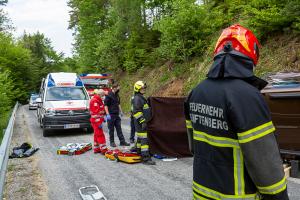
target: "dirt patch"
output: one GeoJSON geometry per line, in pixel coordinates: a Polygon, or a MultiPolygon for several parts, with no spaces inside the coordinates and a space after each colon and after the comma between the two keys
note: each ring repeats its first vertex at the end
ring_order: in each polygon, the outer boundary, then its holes
{"type": "MultiPolygon", "coordinates": [[[[27,158],[23,158],[9,159],[6,177],[6,183],[4,193],[4,199],[12,199],[35,200],[47,200],[47,188],[45,183],[41,175],[40,171],[38,167],[38,158],[36,153],[32,156],[27,158]]],[[[12,141],[10,147],[10,153],[13,147],[18,146],[25,142],[28,142],[32,144],[27,123],[25,119],[23,108],[19,108],[14,127],[14,132],[12,137],[12,141]]]]}
{"type": "Polygon", "coordinates": [[[160,90],[153,95],[153,96],[166,97],[180,97],[184,96],[183,85],[184,87],[184,81],[180,79],[176,79],[163,86],[160,90]]]}

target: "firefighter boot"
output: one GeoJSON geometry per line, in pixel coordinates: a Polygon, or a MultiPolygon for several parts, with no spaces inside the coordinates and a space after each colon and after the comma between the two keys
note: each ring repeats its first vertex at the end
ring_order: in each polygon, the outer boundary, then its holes
{"type": "Polygon", "coordinates": [[[151,158],[147,158],[142,160],[144,161],[142,163],[146,165],[156,165],[155,160],[154,162],[151,158]]]}
{"type": "Polygon", "coordinates": [[[139,155],[141,155],[141,149],[134,146],[134,148],[133,146],[130,150],[130,152],[137,153],[139,155]]]}

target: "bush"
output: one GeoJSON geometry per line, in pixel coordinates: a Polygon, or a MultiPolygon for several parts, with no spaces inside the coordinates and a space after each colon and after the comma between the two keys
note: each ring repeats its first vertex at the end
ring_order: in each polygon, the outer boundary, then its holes
{"type": "Polygon", "coordinates": [[[162,33],[160,46],[157,50],[161,56],[169,60],[170,59],[177,61],[186,61],[192,57],[201,56],[211,42],[211,36],[227,23],[228,18],[223,12],[220,7],[215,8],[210,10],[208,6],[194,4],[192,0],[178,0],[173,3],[173,11],[172,15],[166,16],[160,20],[156,22],[154,28],[158,30],[162,33]]]}

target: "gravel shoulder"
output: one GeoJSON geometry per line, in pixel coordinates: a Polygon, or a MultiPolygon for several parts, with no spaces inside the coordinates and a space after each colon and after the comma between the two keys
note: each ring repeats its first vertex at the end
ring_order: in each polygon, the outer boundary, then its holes
{"type": "MultiPolygon", "coordinates": [[[[40,170],[38,164],[38,151],[33,156],[26,158],[21,158],[9,159],[7,170],[4,197],[3,199],[7,199],[38,200],[47,200],[47,187],[40,170]]],[[[16,146],[20,146],[22,143],[27,142],[33,144],[31,136],[29,133],[28,123],[24,113],[24,109],[21,107],[18,111],[14,127],[14,130],[10,147],[10,152],[12,152],[12,148],[16,146]]]]}

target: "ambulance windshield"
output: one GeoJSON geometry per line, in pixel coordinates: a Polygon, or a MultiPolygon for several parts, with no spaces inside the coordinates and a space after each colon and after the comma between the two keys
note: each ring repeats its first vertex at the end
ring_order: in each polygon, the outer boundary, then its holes
{"type": "Polygon", "coordinates": [[[87,95],[83,89],[84,88],[70,87],[50,87],[52,88],[48,88],[46,96],[46,101],[56,101],[73,100],[86,100],[88,99],[87,95]]]}

